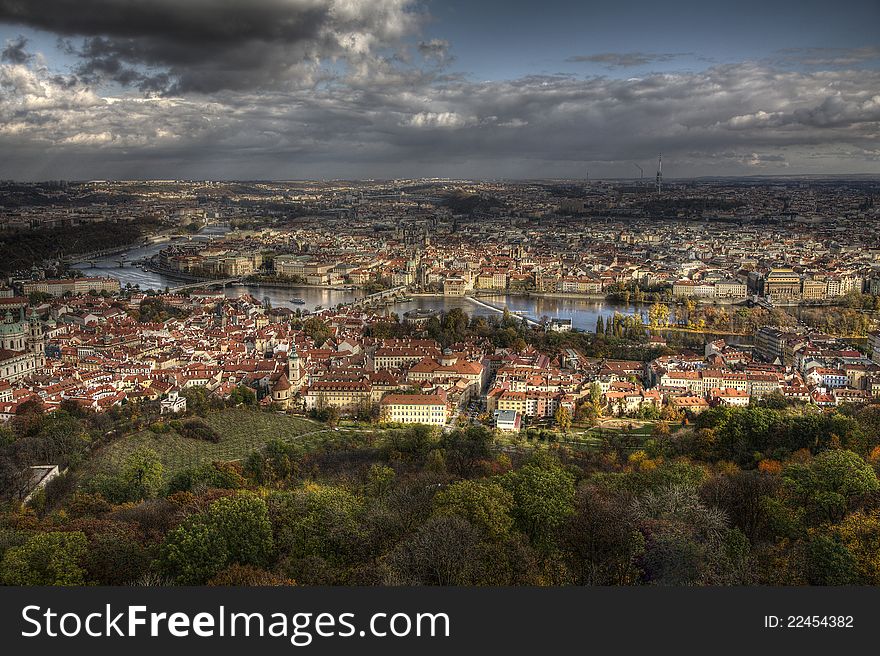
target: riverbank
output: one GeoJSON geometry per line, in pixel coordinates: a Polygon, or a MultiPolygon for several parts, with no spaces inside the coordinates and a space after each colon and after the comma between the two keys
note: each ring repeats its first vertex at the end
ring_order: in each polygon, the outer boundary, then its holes
{"type": "MultiPolygon", "coordinates": [[[[281,281],[271,282],[241,278],[239,282],[233,283],[226,286],[236,286],[259,287],[287,289],[315,289],[331,291],[356,291],[360,289],[356,286],[347,287],[335,285],[316,285],[305,283],[285,282],[281,281]]],[[[208,278],[185,273],[177,270],[162,268],[148,261],[144,266],[145,270],[161,275],[165,277],[186,282],[200,282],[209,285],[217,282],[223,278],[208,278]]]]}
{"type": "Polygon", "coordinates": [[[705,335],[713,335],[722,334],[730,336],[745,337],[753,337],[754,333],[743,333],[726,330],[710,329],[697,329],[680,326],[657,326],[645,325],[646,329],[653,332],[660,332],[669,331],[696,334],[705,335]]]}
{"type": "Polygon", "coordinates": [[[139,247],[147,245],[148,241],[140,238],[138,241],[112,248],[82,253],[73,254],[63,257],[61,261],[69,267],[74,267],[78,264],[88,263],[92,260],[113,256],[125,253],[139,247]]]}

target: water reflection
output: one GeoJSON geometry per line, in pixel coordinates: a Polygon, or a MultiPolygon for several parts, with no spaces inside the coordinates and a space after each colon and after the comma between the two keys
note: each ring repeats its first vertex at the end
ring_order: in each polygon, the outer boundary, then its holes
{"type": "MultiPolygon", "coordinates": [[[[571,319],[575,330],[595,331],[598,316],[608,319],[617,312],[625,314],[641,314],[647,320],[648,305],[641,306],[590,299],[497,295],[483,298],[494,305],[507,305],[513,312],[522,312],[539,321],[542,317],[571,319]]],[[[117,278],[123,287],[129,284],[144,289],[164,290],[182,284],[179,280],[146,270],[130,262],[151,257],[172,243],[186,243],[187,239],[171,241],[135,248],[125,253],[127,263],[123,268],[118,265],[119,255],[96,259],[95,263],[83,262],[73,265],[87,276],[111,276],[117,278]]],[[[245,285],[226,287],[225,294],[230,298],[246,293],[260,300],[267,298],[273,306],[313,311],[321,306],[325,308],[352,301],[364,294],[358,290],[332,290],[312,287],[280,288],[245,285]],[[293,304],[292,298],[304,299],[306,304],[293,304]]],[[[459,307],[471,316],[500,316],[499,312],[462,297],[415,297],[410,301],[389,306],[388,310],[400,314],[418,308],[446,311],[459,307]]],[[[192,239],[204,240],[227,233],[229,229],[222,226],[208,226],[192,239]]]]}

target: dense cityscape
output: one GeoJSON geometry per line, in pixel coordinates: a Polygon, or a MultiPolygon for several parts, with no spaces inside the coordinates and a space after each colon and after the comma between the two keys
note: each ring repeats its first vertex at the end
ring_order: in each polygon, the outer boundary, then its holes
{"type": "MultiPolygon", "coordinates": [[[[89,540],[135,539],[138,557],[117,572],[76,567],[74,575],[118,584],[158,575],[180,583],[475,582],[708,583],[874,581],[851,544],[848,565],[813,561],[849,542],[818,543],[814,527],[792,547],[770,524],[821,500],[787,496],[791,510],[765,508],[761,526],[729,524],[717,535],[741,545],[722,563],[701,559],[679,572],[678,551],[665,555],[624,540],[611,559],[627,558],[625,569],[588,574],[565,528],[599,498],[635,526],[631,509],[614,506],[635,494],[685,494],[660,484],[681,479],[698,508],[708,486],[743,484],[759,499],[781,493],[813,467],[854,468],[867,487],[856,494],[829,489],[837,504],[870,504],[880,452],[875,426],[880,390],[880,236],[865,226],[878,220],[876,179],[784,179],[664,181],[662,190],[637,180],[492,182],[426,179],[365,182],[64,182],[0,185],[4,287],[1,291],[0,417],[4,439],[2,490],[12,505],[36,509],[58,549],[78,550],[59,514],[123,521],[128,536],[95,534],[89,540]],[[421,532],[385,547],[380,573],[368,574],[370,558],[334,565],[311,547],[268,568],[271,549],[250,560],[219,554],[200,570],[183,547],[192,518],[156,542],[131,504],[174,516],[185,492],[210,500],[238,489],[288,489],[313,512],[342,512],[356,525],[366,504],[426,481],[438,488],[434,514],[465,517],[468,526],[424,524],[424,530],[477,532],[467,538],[496,549],[504,516],[527,538],[531,565],[523,571],[455,568],[444,581],[420,570],[414,553],[421,532]],[[562,508],[559,516],[522,517],[536,489],[526,476],[545,477],[562,508]],[[769,551],[792,560],[785,572],[765,570],[769,551]],[[578,479],[591,490],[583,500],[573,486],[578,479]]],[[[817,511],[835,532],[847,521],[836,506],[817,511]]],[[[28,534],[19,520],[7,514],[10,536],[28,534]]],[[[703,551],[718,547],[692,534],[686,539],[703,551]]],[[[715,498],[732,519],[743,511],[715,498]]],[[[7,580],[26,575],[6,565],[7,580]]]]}
{"type": "Polygon", "coordinates": [[[535,652],[553,644],[612,641],[638,653],[723,642],[728,651],[826,646],[818,635],[871,640],[880,574],[880,9],[877,0],[595,2],[488,0],[0,0],[0,609],[0,640],[12,652],[87,647],[97,655],[142,644],[169,654],[222,638],[267,653],[311,645],[317,654],[382,643],[382,653],[535,652]]]}

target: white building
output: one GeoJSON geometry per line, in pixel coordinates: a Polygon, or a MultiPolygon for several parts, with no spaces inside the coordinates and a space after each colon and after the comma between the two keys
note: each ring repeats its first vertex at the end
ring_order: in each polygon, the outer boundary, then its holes
{"type": "Polygon", "coordinates": [[[179,391],[175,390],[170,392],[166,398],[160,401],[160,414],[164,414],[184,412],[186,409],[186,398],[179,395],[179,391]]]}

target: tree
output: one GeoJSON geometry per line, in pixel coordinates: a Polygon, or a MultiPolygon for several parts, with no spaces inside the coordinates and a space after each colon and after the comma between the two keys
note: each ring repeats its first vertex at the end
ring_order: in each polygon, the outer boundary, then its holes
{"type": "Polygon", "coordinates": [[[598,382],[594,382],[590,385],[589,394],[589,402],[599,409],[601,406],[602,395],[602,391],[601,387],[598,382]]]}
{"type": "Polygon", "coordinates": [[[129,585],[149,572],[151,563],[155,555],[153,543],[145,544],[143,538],[133,523],[114,521],[108,521],[101,530],[93,532],[87,553],[84,558],[84,564],[90,580],[102,585],[129,585]]]}
{"type": "Polygon", "coordinates": [[[473,425],[463,429],[457,429],[442,436],[441,445],[445,452],[445,462],[450,471],[464,477],[469,477],[475,474],[481,462],[491,458],[491,448],[493,440],[493,433],[483,425],[473,425]]]}
{"type": "Polygon", "coordinates": [[[834,536],[840,541],[852,558],[853,569],[858,580],[854,581],[862,585],[880,585],[880,511],[875,510],[871,512],[860,511],[852,513],[842,520],[833,530],[834,536]]]}
{"type": "Polygon", "coordinates": [[[238,463],[220,462],[211,462],[183,470],[174,475],[168,486],[169,494],[180,491],[190,491],[208,488],[227,489],[240,489],[246,486],[247,482],[242,475],[241,467],[238,463]]]}
{"type": "Polygon", "coordinates": [[[780,486],[780,477],[754,470],[737,470],[730,473],[715,476],[705,482],[701,488],[701,498],[711,505],[718,507],[726,512],[732,524],[741,530],[750,541],[754,542],[770,538],[770,519],[766,499],[777,497],[780,486]]]}
{"type": "Polygon", "coordinates": [[[192,386],[182,390],[181,395],[186,399],[187,403],[186,407],[188,411],[199,416],[204,416],[210,408],[210,393],[205,386],[192,386]]]}
{"type": "Polygon", "coordinates": [[[499,540],[507,536],[513,527],[513,519],[511,515],[513,503],[512,493],[494,481],[476,481],[466,480],[452,484],[438,493],[435,498],[435,513],[441,515],[457,515],[467,520],[473,525],[483,530],[490,539],[499,540]]]}
{"type": "Polygon", "coordinates": [[[684,305],[686,311],[686,315],[684,323],[689,326],[694,325],[694,316],[693,315],[696,308],[696,302],[691,298],[686,298],[684,305]]]}
{"type": "Polygon", "coordinates": [[[388,457],[395,459],[402,459],[414,462],[423,462],[429,452],[437,446],[437,432],[435,428],[425,424],[414,424],[403,430],[391,432],[388,438],[386,448],[388,457]]]}
{"type": "Polygon", "coordinates": [[[332,563],[343,564],[357,546],[360,532],[359,521],[364,509],[363,499],[340,486],[322,485],[309,483],[295,490],[275,493],[269,497],[270,512],[278,540],[278,547],[282,555],[296,559],[318,557],[332,563]]]}
{"type": "Polygon", "coordinates": [[[847,450],[833,450],[824,452],[813,460],[811,467],[816,477],[817,483],[822,491],[835,492],[849,499],[877,491],[880,487],[875,473],[872,467],[868,464],[857,454],[847,450]]]}
{"type": "Polygon", "coordinates": [[[385,583],[392,585],[474,585],[479,583],[484,571],[484,552],[481,532],[464,518],[453,515],[439,515],[428,520],[412,535],[403,541],[385,557],[388,572],[385,583]]]}
{"type": "Polygon", "coordinates": [[[317,317],[309,317],[303,324],[303,331],[314,341],[317,346],[322,346],[333,333],[333,332],[326,322],[317,317]]]}
{"type": "Polygon", "coordinates": [[[181,584],[195,585],[204,583],[232,563],[262,567],[269,563],[274,550],[274,540],[266,502],[252,493],[240,493],[236,495],[221,498],[211,504],[207,511],[191,516],[168,534],[160,549],[159,563],[163,570],[181,584]]]}
{"type": "Polygon", "coordinates": [[[646,576],[652,582],[663,585],[730,585],[748,583],[750,578],[749,542],[739,529],[729,529],[727,516],[722,510],[705,504],[698,496],[696,485],[678,484],[649,489],[633,503],[632,510],[647,537],[644,561],[646,576]]]}
{"type": "Polygon", "coordinates": [[[854,558],[846,546],[832,536],[817,534],[810,539],[806,546],[807,579],[810,585],[829,585],[834,586],[847,585],[853,583],[856,575],[854,558]]]}
{"type": "Polygon", "coordinates": [[[578,489],[574,513],[560,529],[560,543],[564,548],[568,564],[577,585],[632,585],[638,582],[641,571],[638,562],[645,550],[645,541],[630,510],[630,503],[623,497],[610,494],[601,488],[593,485],[583,485],[578,489]]]}
{"type": "Polygon", "coordinates": [[[122,466],[121,475],[122,480],[128,492],[128,500],[135,501],[156,497],[163,486],[163,477],[164,469],[157,453],[150,449],[140,449],[129,456],[122,466]]]}
{"type": "Polygon", "coordinates": [[[603,318],[600,313],[597,318],[596,329],[595,331],[597,335],[604,335],[605,329],[603,318]]]}
{"type": "Polygon", "coordinates": [[[55,586],[70,586],[83,585],[85,572],[82,562],[88,548],[88,540],[83,532],[62,532],[52,531],[33,535],[21,546],[8,549],[0,563],[0,578],[5,585],[26,586],[50,585],[55,586]]]}
{"type": "Polygon", "coordinates": [[[253,390],[244,385],[239,385],[230,393],[229,402],[232,405],[239,405],[252,406],[256,405],[256,396],[253,390]]]}
{"type": "Polygon", "coordinates": [[[225,541],[219,533],[203,515],[197,515],[180,525],[169,533],[160,548],[159,564],[162,570],[174,578],[175,582],[182,585],[199,585],[204,583],[223,569],[228,563],[229,559],[225,541]]]}
{"type": "Polygon", "coordinates": [[[561,430],[566,433],[570,430],[572,422],[571,411],[567,408],[560,405],[554,413],[554,420],[561,430]]]}
{"type": "Polygon", "coordinates": [[[88,482],[86,486],[89,491],[98,493],[106,499],[114,503],[134,502],[156,497],[164,484],[163,477],[163,467],[156,452],[150,449],[140,449],[127,457],[118,474],[98,474],[88,482]]]}
{"type": "Polygon", "coordinates": [[[557,530],[573,512],[575,491],[573,475],[561,467],[558,461],[550,457],[538,456],[518,470],[506,474],[501,477],[502,485],[514,496],[513,515],[517,527],[529,536],[536,548],[546,551],[552,550],[557,530]]]}
{"type": "Polygon", "coordinates": [[[669,309],[667,305],[657,302],[652,305],[649,310],[649,320],[651,328],[663,327],[667,326],[669,321],[669,309]]]}
{"type": "Polygon", "coordinates": [[[208,581],[207,585],[212,586],[239,587],[271,587],[295,585],[296,582],[260,568],[249,565],[241,565],[235,562],[208,581]]]}
{"type": "Polygon", "coordinates": [[[374,463],[370,468],[367,474],[367,483],[366,487],[369,494],[376,497],[381,497],[388,493],[393,486],[396,475],[394,469],[385,465],[378,463],[374,463]]]}
{"type": "Polygon", "coordinates": [[[652,436],[659,438],[664,439],[669,437],[671,433],[668,423],[662,421],[655,424],[652,430],[652,436]]]}

